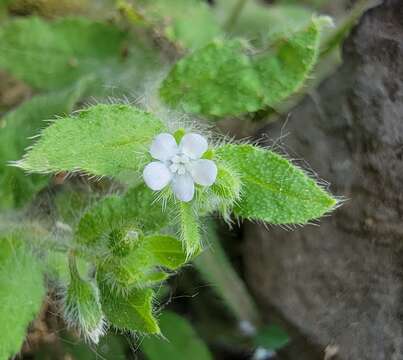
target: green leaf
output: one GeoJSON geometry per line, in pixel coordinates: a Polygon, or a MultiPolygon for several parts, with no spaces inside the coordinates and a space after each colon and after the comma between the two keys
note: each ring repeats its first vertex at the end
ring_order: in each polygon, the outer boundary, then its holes
{"type": "Polygon", "coordinates": [[[0,359],[7,359],[19,352],[25,338],[28,325],[37,315],[41,307],[45,294],[42,268],[30,251],[14,236],[0,238],[0,321],[2,325],[2,334],[0,337],[0,359]]]}
{"type": "Polygon", "coordinates": [[[252,339],[256,347],[263,347],[270,350],[274,351],[278,350],[287,345],[290,340],[287,333],[279,327],[275,325],[269,325],[259,330],[258,334],[252,339]]]}
{"type": "Polygon", "coordinates": [[[163,235],[151,235],[153,236],[143,237],[136,241],[132,250],[127,256],[120,258],[102,259],[98,269],[111,287],[126,291],[134,287],[143,288],[164,280],[169,276],[163,272],[161,268],[165,268],[171,270],[175,270],[186,262],[186,255],[182,248],[182,243],[174,237],[163,235]]]}
{"type": "Polygon", "coordinates": [[[317,60],[318,55],[321,30],[324,22],[324,18],[314,18],[308,27],[303,30],[294,33],[272,45],[272,49],[267,49],[260,53],[252,54],[246,42],[241,40],[215,41],[180,60],[173,68],[160,86],[160,96],[170,106],[189,112],[215,116],[238,115],[248,112],[253,112],[268,106],[274,106],[292,94],[300,88],[311,72],[317,60]]]}
{"type": "Polygon", "coordinates": [[[36,96],[25,102],[15,110],[8,113],[0,120],[0,209],[17,207],[21,207],[28,201],[32,199],[33,195],[47,184],[49,178],[42,176],[34,176],[28,177],[19,170],[10,166],[8,162],[17,160],[21,158],[26,148],[31,145],[33,141],[31,137],[37,134],[40,129],[46,125],[45,120],[52,119],[57,115],[61,115],[71,112],[75,104],[84,93],[87,87],[89,79],[78,82],[75,86],[61,91],[43,95],[36,96]]]}
{"type": "Polygon", "coordinates": [[[201,249],[201,240],[199,220],[195,211],[191,203],[179,202],[178,206],[180,227],[180,237],[182,242],[188,258],[189,258],[197,254],[201,249]]]}
{"type": "Polygon", "coordinates": [[[90,339],[97,344],[100,336],[104,334],[104,324],[103,315],[99,298],[99,293],[98,289],[94,283],[82,279],[77,269],[75,258],[71,256],[69,259],[70,271],[70,281],[67,290],[66,296],[64,300],[64,318],[70,328],[71,327],[78,329],[86,338],[90,339]]]}
{"type": "Polygon", "coordinates": [[[148,147],[156,134],[166,131],[165,125],[158,119],[151,114],[127,105],[101,105],[94,106],[82,111],[76,116],[72,116],[59,119],[43,131],[40,139],[24,157],[18,165],[28,172],[46,173],[68,171],[83,171],[94,175],[105,176],[123,176],[129,173],[138,173],[149,160],[148,147]]]}
{"type": "Polygon", "coordinates": [[[131,188],[122,197],[112,196],[103,199],[90,208],[81,218],[76,231],[76,239],[79,243],[88,246],[95,245],[104,237],[110,234],[111,231],[123,228],[137,227],[145,234],[154,232],[167,225],[168,221],[168,213],[164,212],[160,204],[155,202],[155,196],[153,192],[143,184],[131,188]]]}
{"type": "Polygon", "coordinates": [[[151,337],[144,338],[141,344],[141,349],[145,354],[149,360],[186,360],[190,359],[195,360],[211,360],[213,358],[208,348],[192,327],[190,323],[184,318],[169,311],[165,311],[160,318],[161,331],[166,339],[151,337]]]}
{"type": "Polygon", "coordinates": [[[52,22],[48,22],[36,17],[20,18],[7,23],[0,29],[0,67],[6,70],[35,88],[53,90],[73,83],[84,76],[91,74],[102,80],[109,78],[121,64],[123,59],[122,51],[125,34],[113,26],[88,20],[84,18],[65,18],[52,22]]]}
{"type": "Polygon", "coordinates": [[[98,279],[99,286],[100,288],[102,308],[108,321],[115,327],[122,330],[132,331],[150,334],[160,334],[160,329],[152,311],[152,302],[154,293],[152,289],[133,289],[127,294],[113,292],[107,284],[102,279],[98,279]]]}
{"type": "Polygon", "coordinates": [[[161,28],[166,37],[180,46],[189,49],[193,49],[204,45],[220,33],[220,29],[212,13],[210,8],[204,1],[196,0],[176,0],[172,1],[160,0],[140,0],[139,2],[143,9],[144,16],[155,26],[161,28]]]}
{"type": "Polygon", "coordinates": [[[217,156],[230,163],[240,174],[242,183],[241,198],[235,209],[235,214],[241,217],[256,220],[262,220],[274,224],[302,224],[319,217],[332,210],[337,202],[332,196],[321,188],[301,170],[285,159],[271,151],[249,145],[224,145],[216,150],[217,156]]]}

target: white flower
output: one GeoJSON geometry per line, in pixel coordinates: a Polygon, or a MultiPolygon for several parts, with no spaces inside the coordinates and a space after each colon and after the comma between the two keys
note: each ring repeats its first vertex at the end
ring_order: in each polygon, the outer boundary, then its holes
{"type": "Polygon", "coordinates": [[[195,189],[195,183],[204,186],[210,186],[215,182],[217,174],[217,167],[214,161],[201,158],[208,148],[207,140],[199,134],[191,133],[184,135],[179,145],[171,134],[163,133],[157,136],[153,141],[150,148],[150,153],[153,158],[157,160],[150,163],[144,168],[143,175],[144,180],[148,187],[155,191],[161,190],[171,183],[172,189],[177,199],[186,202],[193,200],[195,189]]]}

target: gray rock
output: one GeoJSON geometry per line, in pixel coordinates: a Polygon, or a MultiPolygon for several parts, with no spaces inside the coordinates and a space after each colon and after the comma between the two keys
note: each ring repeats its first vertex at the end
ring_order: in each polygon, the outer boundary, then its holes
{"type": "Polygon", "coordinates": [[[319,226],[308,226],[291,231],[275,227],[266,228],[248,223],[246,230],[245,264],[248,282],[266,315],[274,308],[324,351],[326,346],[333,345],[332,350],[338,349],[338,358],[352,360],[392,360],[403,359],[403,98],[403,0],[386,0],[383,4],[367,12],[344,45],[344,62],[336,74],[322,84],[315,95],[305,98],[299,106],[293,110],[287,123],[282,122],[269,125],[261,131],[274,140],[284,133],[290,134],[282,140],[283,147],[290,157],[301,157],[322,177],[331,183],[330,190],[348,200],[330,216],[321,220],[319,226]]]}

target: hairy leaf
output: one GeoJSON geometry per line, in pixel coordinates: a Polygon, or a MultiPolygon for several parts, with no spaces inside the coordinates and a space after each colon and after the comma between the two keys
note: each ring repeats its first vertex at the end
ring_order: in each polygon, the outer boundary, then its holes
{"type": "Polygon", "coordinates": [[[151,114],[127,105],[96,105],[80,112],[77,116],[61,118],[43,131],[40,139],[26,155],[19,164],[25,171],[40,173],[46,173],[68,171],[83,171],[94,175],[105,176],[122,176],[128,173],[138,173],[144,166],[149,158],[148,147],[154,136],[166,130],[165,124],[151,114]]]}
{"type": "Polygon", "coordinates": [[[138,228],[144,233],[150,233],[164,227],[168,222],[168,214],[162,210],[161,204],[155,202],[154,193],[143,184],[131,188],[122,197],[112,196],[106,197],[97,203],[86,212],[81,219],[78,225],[76,233],[76,238],[79,243],[85,245],[92,245],[98,243],[102,237],[109,235],[111,231],[124,228],[125,229],[132,227],[138,228]]]}
{"type": "Polygon", "coordinates": [[[166,311],[161,315],[160,320],[161,332],[166,339],[162,339],[153,337],[144,338],[141,344],[141,348],[149,360],[158,360],[162,359],[167,360],[186,360],[190,359],[195,360],[209,360],[213,358],[207,347],[186,319],[170,311],[166,311]]]}
{"type": "Polygon", "coordinates": [[[110,286],[118,288],[125,291],[134,287],[143,288],[165,280],[169,276],[161,269],[164,268],[171,270],[175,270],[185,263],[186,259],[186,255],[182,248],[182,243],[175,238],[165,235],[153,235],[151,236],[139,238],[134,244],[133,248],[129,254],[123,258],[115,257],[108,260],[102,260],[99,265],[99,269],[110,286]]]}
{"type": "Polygon", "coordinates": [[[79,82],[74,86],[70,88],[48,94],[36,96],[25,102],[15,110],[8,113],[0,120],[0,209],[16,207],[20,207],[26,203],[39,190],[48,182],[48,178],[43,176],[34,176],[28,177],[19,170],[10,166],[8,162],[17,160],[21,158],[24,152],[25,148],[32,144],[33,140],[30,138],[46,125],[45,121],[53,118],[57,115],[61,115],[71,112],[75,104],[85,91],[88,81],[84,80],[79,82]]]}
{"type": "Polygon", "coordinates": [[[19,352],[26,335],[27,328],[30,322],[35,318],[39,311],[45,295],[42,268],[35,258],[26,247],[14,236],[10,236],[5,238],[0,238],[0,321],[2,325],[2,334],[0,337],[0,359],[7,359],[19,352]]]}
{"type": "Polygon", "coordinates": [[[235,214],[245,218],[264,221],[275,224],[302,224],[319,217],[330,211],[336,204],[336,200],[329,194],[321,188],[309,177],[302,171],[280,156],[271,151],[249,145],[225,145],[217,149],[217,155],[230,163],[240,173],[242,184],[241,198],[235,209],[235,214]]]}
{"type": "Polygon", "coordinates": [[[200,234],[199,221],[195,210],[190,203],[179,202],[178,206],[180,226],[180,236],[185,250],[188,257],[195,255],[201,250],[201,238],[200,234]]]}
{"type": "Polygon", "coordinates": [[[180,60],[173,68],[161,85],[160,90],[160,96],[169,105],[189,112],[215,116],[238,115],[248,112],[253,112],[268,106],[274,106],[299,89],[307,78],[316,62],[319,51],[319,43],[322,26],[324,22],[323,18],[314,18],[308,27],[303,30],[293,33],[286,38],[277,41],[272,47],[256,54],[252,54],[244,41],[239,40],[221,41],[215,41],[180,60]]]}
{"type": "Polygon", "coordinates": [[[160,330],[152,311],[152,302],[154,293],[152,289],[133,289],[127,294],[113,292],[106,283],[99,279],[98,280],[100,288],[102,308],[108,321],[115,327],[122,330],[140,332],[140,333],[159,334],[160,330]]]}

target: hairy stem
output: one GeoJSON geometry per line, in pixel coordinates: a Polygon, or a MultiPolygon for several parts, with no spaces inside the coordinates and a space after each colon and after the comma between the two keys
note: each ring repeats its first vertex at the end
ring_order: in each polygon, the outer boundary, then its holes
{"type": "Polygon", "coordinates": [[[238,0],[230,13],[228,18],[226,22],[225,23],[224,27],[227,31],[232,29],[233,27],[237,22],[248,0],[238,0]]]}

